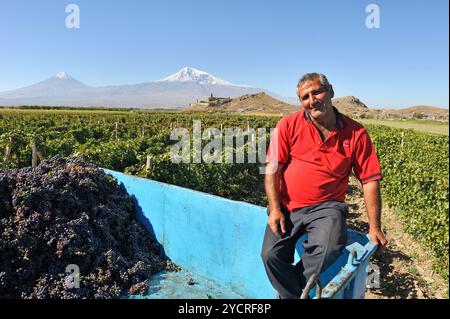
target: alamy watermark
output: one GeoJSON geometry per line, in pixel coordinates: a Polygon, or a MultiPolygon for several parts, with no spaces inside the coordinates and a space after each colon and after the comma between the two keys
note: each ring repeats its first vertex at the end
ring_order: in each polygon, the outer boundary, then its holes
{"type": "Polygon", "coordinates": [[[64,285],[66,289],[80,288],[80,273],[79,266],[75,264],[70,264],[66,266],[65,272],[67,275],[65,278],[64,285]]]}
{"type": "MultiPolygon", "coordinates": [[[[266,164],[267,142],[267,135],[271,134],[273,145],[278,145],[277,140],[277,129],[260,128],[256,129],[248,127],[246,131],[241,128],[207,128],[202,131],[201,120],[194,120],[193,125],[192,134],[187,128],[176,128],[171,131],[170,139],[178,142],[172,146],[170,156],[172,163],[259,163],[266,164]],[[201,143],[206,140],[208,143],[201,143]]],[[[277,158],[278,147],[273,147],[271,158],[277,158]]],[[[266,168],[262,166],[260,170],[261,175],[266,172],[266,168]]]]}
{"type": "Polygon", "coordinates": [[[378,5],[376,4],[369,4],[368,6],[367,4],[365,11],[370,14],[366,17],[365,23],[367,28],[372,29],[379,29],[380,27],[380,9],[378,5]]]}
{"type": "Polygon", "coordinates": [[[68,4],[65,9],[65,12],[70,14],[66,17],[65,24],[66,28],[71,29],[79,29],[80,27],[80,9],[78,5],[76,4],[68,4]]]}
{"type": "Polygon", "coordinates": [[[378,266],[374,264],[370,263],[369,264],[366,269],[367,276],[366,283],[366,288],[374,289],[378,289],[381,287],[380,280],[380,270],[378,266]]]}

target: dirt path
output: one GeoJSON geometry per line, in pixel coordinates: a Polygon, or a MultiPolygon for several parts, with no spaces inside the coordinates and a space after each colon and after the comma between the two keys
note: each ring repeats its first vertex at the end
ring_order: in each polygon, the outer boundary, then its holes
{"type": "MultiPolygon", "coordinates": [[[[400,222],[391,209],[384,205],[382,213],[382,229],[388,241],[387,249],[381,254],[376,254],[372,259],[372,263],[378,266],[380,270],[380,288],[367,289],[365,298],[369,299],[394,299],[437,298],[448,298],[448,282],[438,275],[433,272],[432,267],[434,257],[417,243],[414,238],[403,231],[400,222]]],[[[348,221],[348,227],[368,233],[368,221],[364,203],[362,189],[357,179],[351,178],[349,191],[346,199],[350,209],[348,221]]]]}

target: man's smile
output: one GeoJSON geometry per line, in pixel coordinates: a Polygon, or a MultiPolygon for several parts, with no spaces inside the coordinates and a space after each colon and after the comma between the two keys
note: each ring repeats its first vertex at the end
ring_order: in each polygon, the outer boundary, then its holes
{"type": "Polygon", "coordinates": [[[316,110],[323,111],[324,105],[322,102],[317,102],[316,104],[312,105],[311,104],[311,109],[314,110],[316,110]]]}

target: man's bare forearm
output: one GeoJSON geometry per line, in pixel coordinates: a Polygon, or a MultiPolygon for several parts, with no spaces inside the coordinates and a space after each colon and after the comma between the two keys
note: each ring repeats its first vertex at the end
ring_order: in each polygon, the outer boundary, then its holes
{"type": "Polygon", "coordinates": [[[265,183],[265,190],[268,200],[269,212],[276,210],[280,211],[279,192],[279,175],[278,170],[275,163],[268,163],[266,168],[265,183]]]}
{"type": "Polygon", "coordinates": [[[382,205],[380,189],[380,185],[379,181],[374,181],[363,184],[364,196],[365,201],[369,222],[369,227],[374,230],[381,230],[381,209],[382,205]]]}
{"type": "Polygon", "coordinates": [[[381,229],[381,209],[382,205],[381,200],[380,185],[379,181],[373,181],[363,185],[364,195],[369,222],[369,236],[372,242],[376,245],[380,245],[379,250],[387,245],[387,241],[381,229]]]}
{"type": "Polygon", "coordinates": [[[268,206],[269,213],[268,224],[273,233],[277,235],[282,235],[286,233],[285,224],[285,218],[280,208],[279,195],[279,182],[280,180],[278,166],[276,163],[269,162],[266,168],[265,182],[265,186],[266,194],[268,198],[268,206]]]}

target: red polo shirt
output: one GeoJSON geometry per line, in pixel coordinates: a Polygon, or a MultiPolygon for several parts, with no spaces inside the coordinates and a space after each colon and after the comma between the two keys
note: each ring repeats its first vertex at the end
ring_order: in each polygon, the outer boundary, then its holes
{"type": "Polygon", "coordinates": [[[348,188],[349,175],[353,168],[353,173],[363,184],[372,181],[382,179],[381,170],[378,158],[367,131],[362,125],[340,113],[334,108],[337,115],[337,126],[323,142],[317,128],[313,125],[308,114],[304,109],[283,118],[277,123],[277,129],[273,134],[267,154],[267,161],[277,161],[281,165],[280,176],[280,202],[291,212],[300,208],[331,200],[343,202],[348,188]]]}

